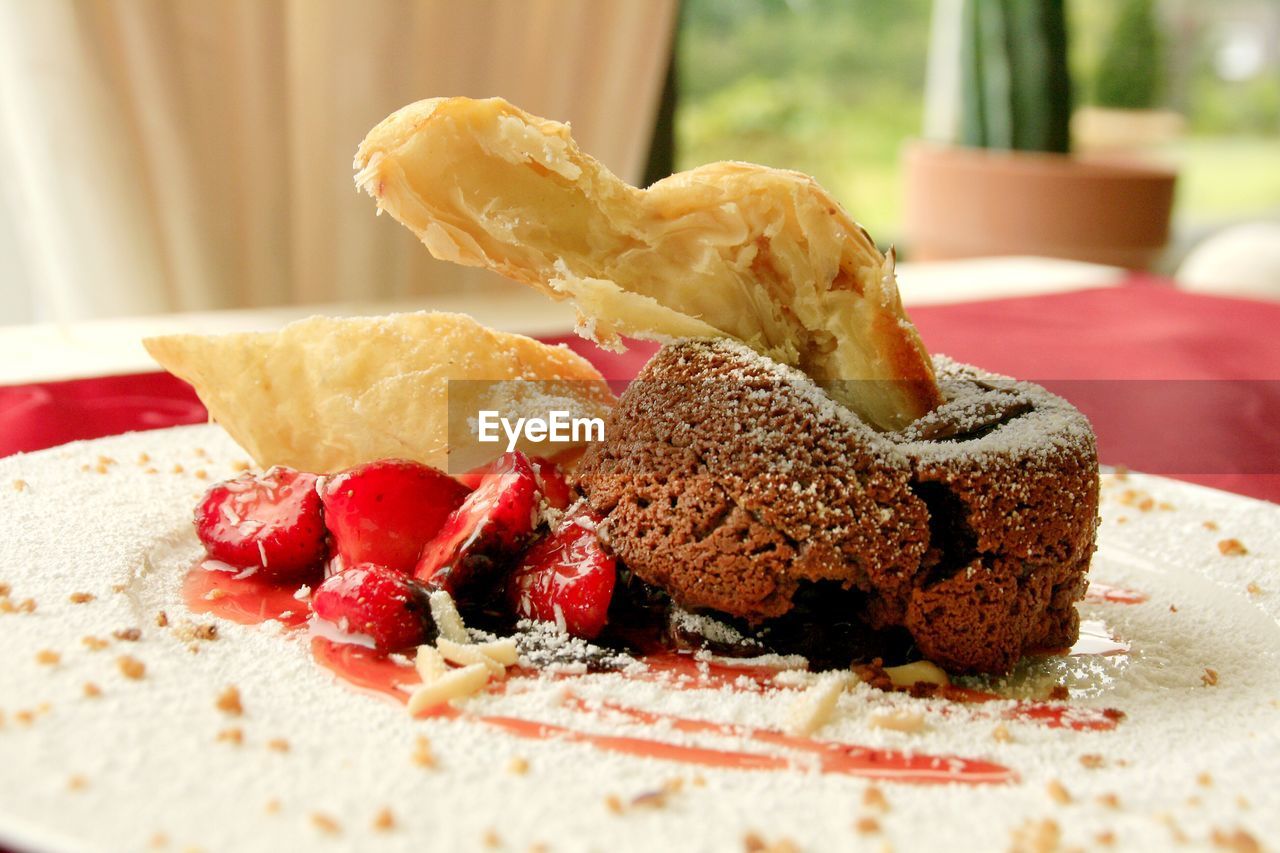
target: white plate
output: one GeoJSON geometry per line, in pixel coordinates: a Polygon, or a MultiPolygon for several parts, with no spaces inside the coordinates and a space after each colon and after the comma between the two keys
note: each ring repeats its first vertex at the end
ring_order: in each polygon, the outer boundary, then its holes
{"type": "MultiPolygon", "coordinates": [[[[188,618],[179,591],[184,571],[200,554],[188,524],[195,501],[210,482],[230,475],[241,454],[216,427],[191,427],[83,443],[0,461],[0,583],[10,584],[12,602],[35,598],[36,612],[0,614],[0,843],[35,849],[143,850],[160,833],[172,849],[451,849],[479,849],[492,831],[512,850],[545,843],[552,850],[740,849],[748,833],[814,850],[892,842],[893,849],[1008,848],[1017,830],[1052,832],[1038,822],[1052,820],[1064,844],[1094,848],[1106,832],[1120,849],[1164,847],[1183,836],[1203,846],[1241,830],[1262,841],[1280,838],[1280,507],[1149,476],[1108,483],[1094,579],[1147,592],[1145,604],[1082,604],[1084,617],[1103,621],[1133,648],[1128,656],[1055,659],[1029,666],[1019,683],[1067,682],[1079,708],[1120,708],[1127,716],[1113,732],[1078,732],[997,718],[1006,705],[959,706],[858,689],[846,693],[821,739],[990,760],[1017,771],[1019,783],[990,786],[894,784],[814,772],[710,770],[598,751],[586,744],[520,740],[473,722],[412,721],[398,705],[355,692],[314,664],[303,642],[267,623],[258,627],[219,623],[220,638],[193,651],[174,628],[156,628],[154,615],[163,609],[174,626],[188,618]],[[625,802],[678,776],[687,784],[661,807],[610,811],[609,794],[625,802]],[[924,713],[927,731],[911,734],[875,727],[872,718],[896,710],[924,713]],[[92,652],[81,640],[136,625],[144,637],[92,652]],[[246,715],[234,719],[215,708],[215,697],[231,683],[240,689],[246,715]],[[415,740],[425,734],[438,760],[433,770],[414,763],[415,740]],[[146,664],[145,679],[127,680],[115,661],[126,653],[146,664]],[[398,828],[375,833],[371,821],[385,807],[393,812],[398,828]],[[1239,538],[1248,555],[1222,556],[1218,541],[1239,538]],[[863,803],[873,783],[889,802],[888,812],[863,803]],[[334,818],[342,832],[333,836],[316,827],[315,812],[334,818]],[[230,726],[244,730],[240,747],[217,739],[230,726]],[[863,817],[874,817],[880,831],[861,834],[854,826],[863,817]],[[36,662],[44,648],[61,655],[56,667],[36,662]],[[512,756],[528,759],[527,774],[509,772],[512,756]],[[1048,791],[1055,779],[1071,796],[1065,804],[1048,791]],[[287,754],[266,747],[275,737],[288,739],[287,754]],[[88,680],[102,688],[101,698],[83,696],[88,680]],[[1090,770],[1080,760],[1101,755],[1105,766],[1090,770]],[[93,593],[92,603],[71,603],[74,592],[93,593]],[[49,703],[29,724],[16,717],[49,703]]],[[[571,685],[580,694],[688,716],[766,727],[784,725],[795,695],[672,690],[612,674],[571,685]]],[[[480,701],[474,707],[586,729],[731,749],[761,749],[759,744],[583,716],[563,703],[562,681],[480,701]]]]}

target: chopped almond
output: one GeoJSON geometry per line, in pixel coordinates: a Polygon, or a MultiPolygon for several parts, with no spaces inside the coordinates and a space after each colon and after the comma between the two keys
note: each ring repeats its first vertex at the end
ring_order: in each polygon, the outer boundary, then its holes
{"type": "Polygon", "coordinates": [[[332,835],[336,835],[341,833],[341,826],[335,819],[321,812],[315,812],[310,815],[311,822],[318,830],[325,834],[332,835]]]}
{"type": "Polygon", "coordinates": [[[216,737],[217,742],[226,742],[238,746],[243,744],[244,740],[243,730],[237,727],[233,727],[219,731],[216,737]]]}
{"type": "Polygon", "coordinates": [[[1251,595],[1256,597],[1261,595],[1265,592],[1257,583],[1251,582],[1246,587],[1246,591],[1251,595]]]}
{"type": "Polygon", "coordinates": [[[1213,784],[1213,779],[1211,774],[1207,772],[1202,772],[1197,775],[1197,783],[1203,787],[1211,787],[1213,784]]]}
{"type": "Polygon", "coordinates": [[[1219,678],[1217,671],[1211,668],[1205,668],[1202,677],[1202,681],[1205,686],[1215,686],[1218,684],[1219,678]]]}
{"type": "Polygon", "coordinates": [[[1097,798],[1098,803],[1103,806],[1112,809],[1119,809],[1121,805],[1118,795],[1112,792],[1100,794],[1097,798]]]}
{"type": "Polygon", "coordinates": [[[215,703],[218,710],[233,716],[238,716],[242,715],[244,711],[238,688],[232,685],[224,689],[218,696],[215,703]]]}
{"type": "Polygon", "coordinates": [[[1261,853],[1265,849],[1260,842],[1245,830],[1238,828],[1231,830],[1225,830],[1214,828],[1209,839],[1216,847],[1240,853],[1261,853]]]}
{"type": "Polygon", "coordinates": [[[83,692],[85,697],[90,698],[96,698],[101,696],[102,694],[101,688],[93,682],[86,682],[83,686],[83,692]]]}
{"type": "Polygon", "coordinates": [[[109,642],[99,637],[87,635],[81,638],[81,642],[91,651],[98,651],[107,647],[109,642]]]}
{"type": "Polygon", "coordinates": [[[863,806],[883,812],[887,812],[890,808],[889,803],[883,792],[879,787],[872,785],[865,790],[863,797],[863,806]]]}
{"type": "Polygon", "coordinates": [[[159,611],[156,615],[155,622],[156,626],[163,628],[168,627],[169,621],[166,611],[159,611]]]}
{"type": "Polygon", "coordinates": [[[290,744],[285,738],[274,738],[267,741],[267,747],[272,750],[283,753],[290,751],[290,744]]]}
{"type": "Polygon", "coordinates": [[[1079,760],[1082,766],[1089,769],[1097,769],[1105,766],[1105,760],[1103,756],[1095,753],[1081,755],[1079,760]]]}
{"type": "Polygon", "coordinates": [[[85,592],[74,592],[69,597],[69,602],[76,604],[82,604],[91,602],[96,599],[93,594],[85,592]]]}
{"type": "Polygon", "coordinates": [[[1047,787],[1047,791],[1051,799],[1060,804],[1069,804],[1072,800],[1072,796],[1062,783],[1056,779],[1050,781],[1047,787]]]}
{"type": "Polygon", "coordinates": [[[483,844],[487,847],[493,849],[501,847],[503,842],[499,834],[491,828],[486,830],[482,838],[483,844]]]}
{"type": "Polygon", "coordinates": [[[28,489],[28,484],[25,480],[21,479],[15,479],[12,484],[14,490],[21,492],[28,489]]]}
{"type": "Polygon", "coordinates": [[[395,828],[396,822],[392,811],[388,808],[383,807],[375,816],[372,824],[374,829],[381,832],[389,831],[395,828]]]}
{"type": "Polygon", "coordinates": [[[58,652],[48,649],[43,649],[36,653],[35,659],[38,664],[46,666],[55,666],[59,664],[61,660],[61,656],[58,652]]]}
{"type": "Polygon", "coordinates": [[[122,674],[127,678],[134,680],[141,680],[145,675],[145,664],[132,656],[125,655],[117,658],[117,664],[122,674]]]}
{"type": "Polygon", "coordinates": [[[512,774],[517,775],[526,775],[529,769],[529,764],[528,760],[520,756],[514,756],[507,765],[507,771],[512,774]]]}
{"type": "Polygon", "coordinates": [[[612,813],[617,814],[623,814],[624,808],[621,800],[616,794],[610,794],[605,797],[604,801],[606,809],[612,813]]]}
{"type": "Polygon", "coordinates": [[[1246,555],[1248,552],[1244,545],[1237,538],[1230,538],[1221,540],[1217,543],[1218,549],[1222,555],[1233,557],[1246,555]]]}
{"type": "Polygon", "coordinates": [[[4,582],[0,582],[0,597],[6,597],[10,595],[11,591],[11,584],[4,582]]]}
{"type": "Polygon", "coordinates": [[[436,766],[437,761],[428,738],[420,735],[416,741],[412,757],[413,762],[422,767],[432,768],[436,766]]]}
{"type": "Polygon", "coordinates": [[[141,630],[135,626],[130,628],[120,629],[113,631],[113,635],[118,641],[136,642],[141,639],[141,630]]]}
{"type": "Polygon", "coordinates": [[[881,829],[880,823],[875,817],[865,816],[858,819],[855,825],[855,829],[862,834],[872,834],[879,833],[881,829]]]}

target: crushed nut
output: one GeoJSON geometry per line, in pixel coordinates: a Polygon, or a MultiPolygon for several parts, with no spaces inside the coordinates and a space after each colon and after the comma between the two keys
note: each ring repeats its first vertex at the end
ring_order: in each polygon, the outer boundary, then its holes
{"type": "Polygon", "coordinates": [[[1203,787],[1211,787],[1213,784],[1213,780],[1212,775],[1208,772],[1202,772],[1197,775],[1197,783],[1203,787]]]}
{"type": "Polygon", "coordinates": [[[238,688],[232,685],[224,689],[218,696],[215,703],[218,710],[233,716],[239,716],[243,714],[244,710],[242,705],[238,688]]]}
{"type": "Polygon", "coordinates": [[[1010,743],[1014,740],[1012,735],[1007,728],[1002,724],[997,724],[993,729],[991,733],[992,738],[997,742],[1004,743],[1010,743]]]}
{"type": "Polygon", "coordinates": [[[1097,844],[1101,846],[1112,846],[1115,842],[1115,833],[1109,830],[1105,830],[1096,834],[1094,839],[1097,844]]]}
{"type": "Polygon", "coordinates": [[[235,460],[231,466],[233,471],[240,472],[248,471],[252,467],[250,462],[246,460],[235,460]]]}
{"type": "Polygon", "coordinates": [[[514,756],[507,765],[507,771],[512,774],[517,775],[526,775],[529,769],[529,763],[527,759],[519,756],[514,756]]]}
{"type": "Polygon", "coordinates": [[[1236,538],[1230,538],[1228,539],[1220,540],[1217,544],[1218,549],[1223,556],[1229,556],[1233,557],[1246,555],[1248,552],[1244,545],[1236,538]]]}
{"type": "Polygon", "coordinates": [[[38,664],[46,666],[55,666],[59,664],[61,660],[61,656],[58,652],[48,649],[42,649],[36,653],[35,659],[38,664]]]}
{"type": "Polygon", "coordinates": [[[1017,853],[1051,853],[1059,849],[1061,837],[1061,831],[1059,825],[1051,819],[1032,820],[1027,820],[1013,831],[1013,841],[1011,849],[1017,853]]]}
{"type": "Polygon", "coordinates": [[[120,629],[113,631],[114,638],[120,641],[132,642],[136,642],[140,640],[142,635],[140,629],[136,627],[131,627],[124,629],[120,629]]]}
{"type": "Polygon", "coordinates": [[[863,800],[863,806],[883,812],[888,812],[890,808],[889,803],[882,790],[878,787],[873,785],[869,787],[864,791],[863,800]]]}
{"type": "Polygon", "coordinates": [[[145,664],[131,656],[125,655],[117,658],[117,664],[122,674],[127,678],[134,680],[141,680],[145,675],[145,664]]]}
{"type": "Polygon", "coordinates": [[[503,842],[499,834],[491,828],[486,830],[482,837],[482,841],[485,846],[489,848],[494,849],[501,847],[503,842]]]}
{"type": "Polygon", "coordinates": [[[85,789],[88,785],[88,781],[83,775],[75,774],[68,778],[68,787],[70,790],[77,791],[85,789]]]}
{"type": "Polygon", "coordinates": [[[375,816],[373,820],[372,825],[375,831],[389,831],[395,828],[396,824],[394,816],[392,812],[389,808],[383,807],[375,816]]]}
{"type": "Polygon", "coordinates": [[[325,834],[336,835],[341,833],[341,828],[338,822],[330,816],[320,812],[315,812],[310,815],[311,822],[318,830],[325,834]]]}
{"type": "Polygon", "coordinates": [[[74,604],[83,604],[95,600],[95,596],[93,594],[85,592],[74,592],[69,597],[69,601],[74,604]]]}
{"type": "Polygon", "coordinates": [[[86,698],[96,698],[102,695],[102,691],[99,686],[92,682],[86,682],[83,686],[83,693],[86,698]]]}
{"type": "Polygon", "coordinates": [[[208,477],[207,471],[204,469],[197,469],[194,473],[194,478],[201,480],[206,480],[208,477]]]}
{"type": "Polygon", "coordinates": [[[15,479],[12,484],[14,490],[21,492],[28,489],[28,484],[25,480],[21,479],[15,479]]]}
{"type": "Polygon", "coordinates": [[[1252,596],[1261,596],[1265,591],[1255,582],[1250,582],[1246,587],[1246,591],[1252,596]]]}
{"type": "Polygon", "coordinates": [[[11,592],[11,588],[10,584],[4,582],[0,582],[0,597],[5,597],[9,596],[11,592]]]}
{"type": "Polygon", "coordinates": [[[175,464],[172,469],[172,473],[177,474],[184,473],[185,469],[181,464],[175,464]]]}
{"type": "Polygon", "coordinates": [[[244,741],[243,730],[237,727],[233,727],[219,731],[216,737],[216,742],[227,742],[237,746],[242,745],[244,741]]]}
{"type": "Polygon", "coordinates": [[[1211,520],[1207,520],[1202,523],[1202,525],[1205,529],[1211,531],[1215,531],[1219,530],[1219,526],[1216,521],[1211,520]]]}
{"type": "Polygon", "coordinates": [[[1051,799],[1060,804],[1068,804],[1072,802],[1072,796],[1062,783],[1055,779],[1048,782],[1047,791],[1051,799]]]}
{"type": "Polygon", "coordinates": [[[1215,686],[1218,684],[1219,678],[1217,671],[1211,668],[1205,668],[1201,678],[1204,685],[1207,686],[1215,686]]]}
{"type": "Polygon", "coordinates": [[[1242,829],[1224,830],[1215,827],[1210,834],[1210,841],[1217,847],[1239,853],[1261,853],[1264,849],[1261,843],[1249,833],[1242,829]]]}
{"type": "Polygon", "coordinates": [[[157,627],[164,628],[169,626],[169,620],[166,611],[159,611],[155,618],[155,623],[157,627]]]}
{"type": "Polygon", "coordinates": [[[141,465],[145,465],[151,462],[151,457],[147,452],[143,452],[138,456],[136,464],[141,465]]]}
{"type": "Polygon", "coordinates": [[[290,744],[285,738],[274,738],[267,741],[267,747],[272,750],[283,753],[290,751],[290,744]]]}
{"type": "Polygon", "coordinates": [[[414,763],[421,767],[432,768],[436,766],[437,762],[428,737],[419,735],[415,744],[415,748],[412,754],[412,759],[414,763]]]}
{"type": "Polygon", "coordinates": [[[264,811],[269,814],[278,814],[281,810],[281,804],[279,800],[273,797],[272,799],[268,800],[264,807],[264,811]]]}
{"type": "Polygon", "coordinates": [[[624,808],[621,800],[616,794],[608,794],[604,800],[605,806],[607,810],[614,814],[623,814],[624,808]]]}
{"type": "Polygon", "coordinates": [[[875,817],[866,816],[858,819],[855,824],[855,829],[862,834],[873,834],[878,833],[882,830],[879,822],[875,817]]]}
{"type": "Polygon", "coordinates": [[[799,847],[789,839],[779,839],[771,843],[766,842],[757,832],[748,832],[743,839],[744,850],[748,853],[797,853],[799,847]]]}
{"type": "Polygon", "coordinates": [[[90,651],[98,651],[107,647],[109,642],[101,638],[94,636],[85,636],[81,638],[82,644],[86,646],[90,651]]]}
{"type": "Polygon", "coordinates": [[[1118,795],[1113,792],[1108,792],[1100,795],[1097,798],[1098,803],[1106,808],[1115,809],[1119,809],[1121,804],[1118,795]]]}
{"type": "Polygon", "coordinates": [[[1085,754],[1080,756],[1079,760],[1082,766],[1088,769],[1097,769],[1105,766],[1105,760],[1103,756],[1095,753],[1085,754]]]}

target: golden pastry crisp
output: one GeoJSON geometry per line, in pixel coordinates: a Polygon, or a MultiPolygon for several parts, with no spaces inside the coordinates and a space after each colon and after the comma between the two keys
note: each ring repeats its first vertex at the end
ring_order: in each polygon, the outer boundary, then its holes
{"type": "MultiPolygon", "coordinates": [[[[461,314],[419,312],[376,317],[337,318],[317,316],[289,324],[277,332],[216,335],[174,335],[145,339],[144,346],[163,367],[192,385],[212,416],[262,467],[279,464],[322,474],[382,458],[406,458],[458,472],[483,464],[506,449],[506,437],[496,444],[478,444],[458,435],[479,409],[493,409],[510,418],[535,415],[545,418],[552,409],[564,409],[579,417],[604,417],[615,399],[598,372],[584,359],[562,346],[550,346],[523,336],[494,331],[461,314]],[[455,432],[450,441],[450,415],[455,432]]],[[[522,444],[519,449],[544,455],[573,446],[573,442],[522,444]]]]}
{"type": "Polygon", "coordinates": [[[606,346],[617,346],[620,333],[659,339],[730,336],[783,363],[799,367],[871,424],[882,429],[902,428],[941,402],[930,359],[902,308],[895,281],[892,252],[887,258],[829,194],[806,175],[742,163],[714,163],[671,176],[643,190],[627,185],[576,146],[566,125],[533,116],[500,99],[447,98],[420,101],[400,109],[371,130],[355,155],[356,181],[390,214],[413,231],[437,258],[488,268],[578,305],[580,332],[606,346]]]}

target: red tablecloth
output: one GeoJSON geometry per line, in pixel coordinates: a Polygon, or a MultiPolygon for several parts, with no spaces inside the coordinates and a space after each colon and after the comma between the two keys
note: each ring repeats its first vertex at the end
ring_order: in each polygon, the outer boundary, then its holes
{"type": "MultiPolygon", "coordinates": [[[[1186,294],[1149,278],[1137,277],[1124,286],[1044,296],[975,302],[915,309],[912,314],[929,349],[1009,375],[1041,382],[1072,400],[1095,421],[1103,461],[1178,477],[1280,502],[1280,304],[1186,294]]],[[[188,386],[167,375],[157,373],[0,388],[0,455],[43,448],[76,439],[203,421],[206,415],[188,386]]],[[[575,337],[557,338],[595,362],[608,379],[630,379],[655,348],[640,342],[624,354],[606,353],[575,337]]]]}

